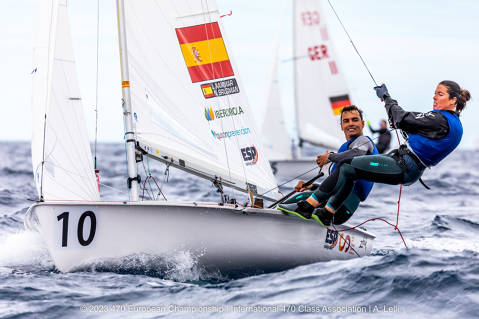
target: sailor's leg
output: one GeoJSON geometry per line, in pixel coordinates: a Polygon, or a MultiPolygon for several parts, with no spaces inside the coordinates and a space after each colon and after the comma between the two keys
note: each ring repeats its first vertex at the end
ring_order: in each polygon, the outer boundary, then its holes
{"type": "Polygon", "coordinates": [[[344,223],[350,219],[356,210],[359,206],[360,202],[360,199],[357,194],[353,191],[347,198],[343,204],[336,211],[334,215],[333,223],[336,225],[339,225],[344,223]]]}
{"type": "Polygon", "coordinates": [[[368,155],[366,156],[360,156],[353,158],[351,165],[355,170],[358,179],[362,179],[382,183],[393,185],[400,184],[403,180],[404,174],[402,169],[394,157],[387,155],[368,155]]]}
{"type": "Polygon", "coordinates": [[[319,203],[327,201],[329,198],[334,192],[338,182],[340,171],[340,167],[343,165],[339,165],[334,171],[334,172],[325,179],[320,185],[318,189],[311,196],[313,199],[319,203]]]}
{"type": "Polygon", "coordinates": [[[283,204],[289,204],[296,203],[302,200],[305,200],[313,194],[313,192],[311,191],[306,191],[302,192],[296,193],[285,201],[284,200],[283,204]]]}
{"type": "Polygon", "coordinates": [[[310,219],[312,215],[315,208],[319,207],[321,203],[325,203],[328,199],[333,190],[338,178],[339,174],[339,169],[337,169],[321,183],[318,190],[314,192],[311,196],[305,197],[301,196],[298,201],[290,200],[277,206],[277,209],[289,214],[292,214],[304,219],[310,219]]]}
{"type": "Polygon", "coordinates": [[[350,164],[345,164],[341,166],[338,181],[338,186],[326,205],[333,210],[340,207],[349,195],[354,187],[354,181],[359,179],[395,185],[401,183],[403,179],[403,171],[396,161],[391,156],[383,155],[368,155],[355,157],[350,164]]]}

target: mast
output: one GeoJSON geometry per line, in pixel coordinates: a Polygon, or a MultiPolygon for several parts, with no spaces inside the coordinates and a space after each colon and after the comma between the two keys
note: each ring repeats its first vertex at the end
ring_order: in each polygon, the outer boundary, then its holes
{"type": "Polygon", "coordinates": [[[123,105],[124,125],[126,145],[128,168],[128,185],[130,189],[130,201],[139,201],[138,188],[139,178],[136,165],[135,152],[136,141],[132,123],[131,108],[131,101],[128,66],[127,47],[124,8],[124,0],[117,0],[117,10],[118,26],[120,53],[121,75],[122,85],[123,105]]]}
{"type": "Polygon", "coordinates": [[[297,65],[296,60],[299,56],[296,56],[296,18],[297,10],[296,1],[294,0],[292,1],[293,5],[293,57],[293,75],[294,81],[293,85],[294,97],[294,101],[296,124],[296,129],[298,140],[298,145],[294,150],[292,155],[293,159],[301,157],[302,151],[302,145],[301,138],[299,132],[299,128],[298,103],[298,94],[296,89],[298,85],[297,82],[297,65]]]}

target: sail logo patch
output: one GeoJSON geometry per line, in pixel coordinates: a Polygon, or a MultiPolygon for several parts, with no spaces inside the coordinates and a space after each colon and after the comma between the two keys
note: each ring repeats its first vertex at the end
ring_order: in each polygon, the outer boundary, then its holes
{"type": "Polygon", "coordinates": [[[226,49],[219,26],[217,22],[210,23],[175,29],[180,46],[181,51],[185,61],[192,83],[222,78],[235,75],[228,55],[226,49]]]}
{"type": "Polygon", "coordinates": [[[232,79],[224,80],[210,83],[202,84],[201,87],[203,95],[206,99],[216,97],[224,96],[239,93],[240,91],[236,79],[232,79]]]}
{"type": "Polygon", "coordinates": [[[344,95],[337,96],[331,97],[329,98],[334,115],[339,115],[343,107],[351,105],[350,99],[348,95],[346,94],[344,95]]]}
{"type": "Polygon", "coordinates": [[[238,107],[234,107],[216,110],[214,112],[211,107],[209,108],[205,108],[205,116],[208,121],[212,121],[216,118],[218,119],[228,117],[240,115],[244,113],[243,109],[239,106],[238,107]]]}
{"type": "Polygon", "coordinates": [[[241,152],[243,159],[247,166],[256,164],[258,161],[258,152],[255,146],[253,145],[254,146],[246,147],[241,149],[241,152]]]}
{"type": "Polygon", "coordinates": [[[214,116],[213,109],[211,108],[205,108],[205,117],[207,121],[213,121],[215,118],[215,114],[214,116]]]}
{"type": "Polygon", "coordinates": [[[211,132],[214,138],[219,140],[236,136],[246,135],[250,133],[250,129],[248,128],[243,128],[241,129],[228,131],[222,132],[218,132],[211,130],[211,132]]]}

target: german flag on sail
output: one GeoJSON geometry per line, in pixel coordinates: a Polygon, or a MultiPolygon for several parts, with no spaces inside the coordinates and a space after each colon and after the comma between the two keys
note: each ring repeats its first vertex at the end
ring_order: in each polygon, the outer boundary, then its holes
{"type": "Polygon", "coordinates": [[[216,22],[176,29],[176,32],[184,59],[190,76],[193,83],[209,80],[233,76],[234,74],[218,24],[217,22],[216,22]]]}
{"type": "Polygon", "coordinates": [[[344,95],[331,97],[329,98],[334,115],[338,115],[340,114],[343,107],[351,105],[351,103],[348,95],[344,95]]]}

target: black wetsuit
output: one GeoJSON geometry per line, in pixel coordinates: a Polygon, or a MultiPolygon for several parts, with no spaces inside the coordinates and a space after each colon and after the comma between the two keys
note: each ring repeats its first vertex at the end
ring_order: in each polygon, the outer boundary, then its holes
{"type": "Polygon", "coordinates": [[[368,125],[368,126],[372,133],[379,133],[379,136],[377,140],[376,145],[377,148],[379,153],[384,153],[389,147],[391,139],[391,135],[390,131],[386,128],[380,128],[377,130],[373,129],[372,127],[368,125]]]}

